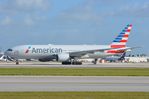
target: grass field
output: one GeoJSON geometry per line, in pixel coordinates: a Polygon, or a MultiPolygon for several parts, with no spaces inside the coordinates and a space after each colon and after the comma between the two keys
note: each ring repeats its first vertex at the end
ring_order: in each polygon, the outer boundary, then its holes
{"type": "Polygon", "coordinates": [[[149,99],[149,93],[137,92],[0,92],[0,99],[149,99]]]}
{"type": "Polygon", "coordinates": [[[45,75],[50,76],[149,76],[149,68],[0,68],[0,75],[40,75],[47,76],[45,75]]]}

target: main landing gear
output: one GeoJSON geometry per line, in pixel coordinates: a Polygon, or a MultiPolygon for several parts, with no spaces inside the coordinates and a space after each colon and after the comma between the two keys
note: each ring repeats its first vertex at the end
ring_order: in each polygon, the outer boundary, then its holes
{"type": "Polygon", "coordinates": [[[16,65],[19,65],[19,61],[17,59],[16,61],[16,65]]]}
{"type": "Polygon", "coordinates": [[[92,62],[95,64],[97,64],[98,59],[96,59],[92,62]]]}
{"type": "Polygon", "coordinates": [[[62,65],[82,65],[82,62],[77,61],[73,60],[69,61],[66,61],[62,62],[62,65]]]}

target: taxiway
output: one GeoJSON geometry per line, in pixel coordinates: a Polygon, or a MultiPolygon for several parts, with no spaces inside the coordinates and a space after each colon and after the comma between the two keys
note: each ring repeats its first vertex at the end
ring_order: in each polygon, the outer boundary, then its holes
{"type": "Polygon", "coordinates": [[[79,68],[77,67],[84,68],[149,68],[149,63],[104,63],[93,65],[95,64],[90,63],[86,63],[82,65],[61,65],[60,63],[52,62],[22,62],[18,65],[17,65],[13,62],[0,62],[0,68],[22,68],[20,67],[26,68],[33,67],[31,68],[36,67],[34,68],[39,67],[43,67],[54,68],[52,67],[57,68],[63,67],[68,68],[79,68]]]}
{"type": "Polygon", "coordinates": [[[124,77],[116,76],[82,76],[84,77],[76,76],[0,76],[0,91],[3,92],[22,92],[26,91],[28,92],[37,91],[35,92],[42,91],[47,91],[51,92],[56,91],[60,92],[61,91],[116,91],[139,92],[149,92],[149,77],[130,77],[122,76],[124,77]]]}

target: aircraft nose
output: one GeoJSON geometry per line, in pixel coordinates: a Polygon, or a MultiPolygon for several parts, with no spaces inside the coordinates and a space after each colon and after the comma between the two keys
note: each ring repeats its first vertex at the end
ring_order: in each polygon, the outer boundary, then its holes
{"type": "Polygon", "coordinates": [[[13,50],[11,49],[7,49],[4,54],[11,57],[13,54],[13,50]]]}

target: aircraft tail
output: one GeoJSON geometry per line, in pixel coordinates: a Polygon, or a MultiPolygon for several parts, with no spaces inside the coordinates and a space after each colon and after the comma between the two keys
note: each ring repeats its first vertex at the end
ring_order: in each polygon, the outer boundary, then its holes
{"type": "Polygon", "coordinates": [[[118,60],[124,60],[126,55],[126,52],[124,52],[118,60]]]}
{"type": "Polygon", "coordinates": [[[126,43],[127,43],[130,32],[131,32],[132,26],[131,24],[128,24],[116,38],[115,38],[110,46],[112,47],[110,48],[121,48],[126,47],[126,43]]]}

